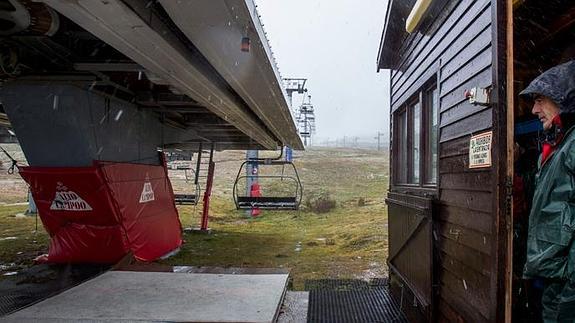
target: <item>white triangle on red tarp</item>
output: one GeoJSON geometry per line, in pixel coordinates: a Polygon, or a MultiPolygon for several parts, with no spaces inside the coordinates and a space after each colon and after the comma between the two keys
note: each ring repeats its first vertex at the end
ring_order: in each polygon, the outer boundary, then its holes
{"type": "Polygon", "coordinates": [[[146,174],[146,180],[143,187],[139,202],[144,203],[149,202],[155,200],[153,188],[148,176],[146,174]]]}
{"type": "Polygon", "coordinates": [[[50,210],[69,211],[93,211],[92,207],[83,199],[76,193],[70,190],[60,182],[58,182],[57,185],[55,196],[50,206],[50,210]]]}

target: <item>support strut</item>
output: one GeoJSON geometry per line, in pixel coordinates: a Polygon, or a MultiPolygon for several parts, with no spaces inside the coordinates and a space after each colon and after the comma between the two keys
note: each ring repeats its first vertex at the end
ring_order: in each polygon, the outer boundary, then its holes
{"type": "Polygon", "coordinates": [[[214,176],[215,168],[215,162],[213,162],[213,146],[211,147],[208,171],[206,187],[203,199],[203,208],[200,229],[202,231],[208,231],[209,207],[214,176]]]}

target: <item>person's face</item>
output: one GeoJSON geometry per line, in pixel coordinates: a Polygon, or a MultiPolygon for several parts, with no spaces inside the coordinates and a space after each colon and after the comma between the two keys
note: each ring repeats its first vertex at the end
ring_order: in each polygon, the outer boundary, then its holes
{"type": "Polygon", "coordinates": [[[547,130],[552,127],[552,119],[560,113],[560,109],[556,103],[548,97],[540,95],[537,95],[534,100],[534,103],[532,109],[532,114],[536,115],[539,119],[542,124],[544,129],[547,130]]]}

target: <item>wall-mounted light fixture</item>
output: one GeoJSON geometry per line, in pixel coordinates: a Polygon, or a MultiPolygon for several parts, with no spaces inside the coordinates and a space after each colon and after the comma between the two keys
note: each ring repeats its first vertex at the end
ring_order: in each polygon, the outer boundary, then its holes
{"type": "Polygon", "coordinates": [[[406,21],[406,31],[411,34],[416,28],[419,24],[427,11],[433,0],[417,0],[408,17],[406,21]]]}

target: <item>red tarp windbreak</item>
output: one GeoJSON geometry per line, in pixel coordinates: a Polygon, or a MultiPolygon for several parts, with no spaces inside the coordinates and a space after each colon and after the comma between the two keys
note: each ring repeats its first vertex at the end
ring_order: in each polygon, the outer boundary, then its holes
{"type": "Polygon", "coordinates": [[[181,226],[173,200],[173,192],[164,166],[103,162],[95,162],[93,167],[73,168],[56,168],[22,167],[20,173],[30,186],[39,211],[40,218],[51,238],[48,261],[53,262],[79,262],[114,263],[121,259],[127,252],[132,251],[137,259],[148,261],[152,261],[178,248],[181,244],[181,226]]]}

